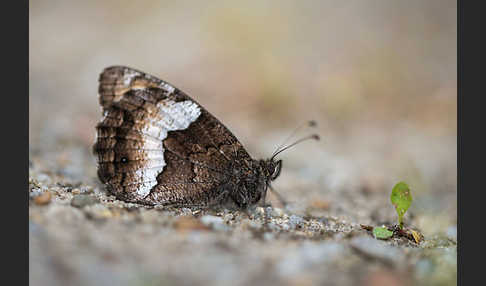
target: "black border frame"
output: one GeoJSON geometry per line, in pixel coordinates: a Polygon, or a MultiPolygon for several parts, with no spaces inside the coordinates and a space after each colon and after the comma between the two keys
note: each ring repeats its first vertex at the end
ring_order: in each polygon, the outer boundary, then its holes
{"type": "Polygon", "coordinates": [[[484,120],[484,106],[479,100],[483,98],[484,90],[484,73],[485,59],[483,55],[486,48],[484,41],[484,10],[481,1],[458,1],[457,11],[458,15],[458,87],[457,107],[458,121],[457,153],[458,187],[457,193],[458,201],[458,242],[457,247],[458,285],[475,285],[479,281],[485,280],[481,277],[483,271],[481,262],[474,260],[482,257],[479,250],[482,246],[481,223],[485,216],[483,212],[485,200],[480,197],[483,193],[483,187],[484,168],[480,166],[484,159],[484,149],[486,145],[486,140],[482,137],[484,120]]]}
{"type": "Polygon", "coordinates": [[[29,1],[11,1],[5,3],[3,7],[4,14],[0,20],[3,28],[3,59],[8,64],[2,67],[2,105],[1,119],[3,123],[1,140],[2,144],[2,172],[5,183],[2,187],[3,200],[2,209],[2,234],[3,245],[6,252],[3,256],[6,263],[3,273],[8,275],[2,279],[7,283],[12,280],[17,285],[29,285],[29,263],[28,259],[29,251],[28,220],[28,169],[29,127],[28,123],[29,107],[29,1]]]}

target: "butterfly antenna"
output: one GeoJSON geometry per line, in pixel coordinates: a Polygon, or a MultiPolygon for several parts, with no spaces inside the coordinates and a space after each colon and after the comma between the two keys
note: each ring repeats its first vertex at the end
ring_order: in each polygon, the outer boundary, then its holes
{"type": "Polygon", "coordinates": [[[272,157],[277,153],[278,153],[280,149],[284,146],[284,144],[288,142],[291,138],[295,136],[295,134],[305,126],[307,125],[309,127],[313,127],[317,126],[317,125],[316,121],[312,120],[309,121],[301,124],[301,125],[294,129],[294,131],[278,146],[274,152],[273,151],[272,157]]]}
{"type": "Polygon", "coordinates": [[[300,139],[289,145],[285,147],[284,147],[272,155],[271,160],[272,160],[280,153],[302,142],[308,140],[312,139],[315,140],[320,140],[320,138],[317,134],[313,134],[308,136],[307,136],[300,139]]]}

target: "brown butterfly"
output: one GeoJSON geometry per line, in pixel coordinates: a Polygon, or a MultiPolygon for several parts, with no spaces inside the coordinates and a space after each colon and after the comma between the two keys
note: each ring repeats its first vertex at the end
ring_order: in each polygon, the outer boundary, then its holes
{"type": "MultiPolygon", "coordinates": [[[[282,165],[282,160],[275,160],[275,156],[288,147],[277,151],[269,160],[254,160],[230,131],[217,119],[190,97],[170,84],[155,77],[134,69],[122,66],[107,67],[101,74],[99,81],[99,101],[103,111],[103,117],[96,127],[97,137],[93,150],[98,162],[98,176],[110,192],[120,199],[126,201],[152,205],[194,206],[207,207],[233,202],[237,207],[244,208],[254,205],[261,201],[265,203],[266,192],[271,182],[279,176],[282,165]]],[[[311,138],[318,139],[316,134],[298,141],[311,138]]]]}

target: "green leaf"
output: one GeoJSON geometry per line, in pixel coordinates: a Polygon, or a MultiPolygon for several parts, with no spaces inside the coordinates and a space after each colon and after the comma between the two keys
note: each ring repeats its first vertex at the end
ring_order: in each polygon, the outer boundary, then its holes
{"type": "Polygon", "coordinates": [[[373,234],[375,238],[380,239],[386,239],[390,238],[393,234],[393,232],[388,230],[387,228],[381,227],[374,227],[373,230],[373,234]]]}
{"type": "Polygon", "coordinates": [[[402,182],[398,182],[394,187],[391,194],[391,201],[393,205],[394,205],[399,218],[399,222],[400,228],[403,228],[403,217],[406,212],[410,206],[412,202],[412,198],[409,186],[406,183],[402,182]]]}

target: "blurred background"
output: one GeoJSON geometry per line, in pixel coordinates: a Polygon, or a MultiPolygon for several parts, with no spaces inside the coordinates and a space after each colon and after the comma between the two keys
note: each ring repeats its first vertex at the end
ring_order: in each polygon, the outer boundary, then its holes
{"type": "Polygon", "coordinates": [[[30,161],[74,179],[97,185],[95,160],[91,153],[96,124],[101,116],[97,93],[99,72],[109,65],[126,65],[149,73],[171,83],[191,96],[225,124],[240,140],[254,158],[267,157],[298,126],[310,119],[317,121],[317,128],[303,129],[294,139],[316,132],[322,137],[320,142],[306,142],[282,154],[284,162],[282,175],[275,183],[275,188],[289,200],[304,206],[317,199],[328,203],[327,214],[346,217],[358,223],[391,222],[396,218],[388,199],[391,189],[396,182],[403,180],[410,185],[414,199],[408,220],[426,234],[455,232],[456,217],[457,77],[457,2],[451,0],[367,1],[145,1],[68,1],[30,1],[29,109],[30,161]]]}
{"type": "MultiPolygon", "coordinates": [[[[456,203],[456,140],[457,52],[456,1],[435,0],[431,1],[246,1],[242,2],[214,1],[51,1],[30,1],[29,111],[30,155],[53,156],[49,151],[59,152],[70,175],[95,179],[94,160],[90,152],[95,133],[94,127],[100,118],[97,91],[98,76],[104,67],[119,64],[133,67],[162,78],[184,91],[202,104],[228,127],[255,157],[267,157],[297,126],[310,119],[318,121],[318,130],[304,130],[300,136],[317,131],[322,139],[319,143],[307,142],[283,154],[285,173],[292,168],[319,186],[316,190],[321,193],[358,188],[368,192],[388,192],[399,179],[411,184],[413,194],[424,197],[414,204],[417,210],[454,215],[456,203]],[[76,154],[63,154],[67,144],[80,147],[76,154]],[[83,163],[92,168],[76,168],[83,163]]],[[[292,191],[277,183],[280,190],[292,196],[292,191]]]]}

